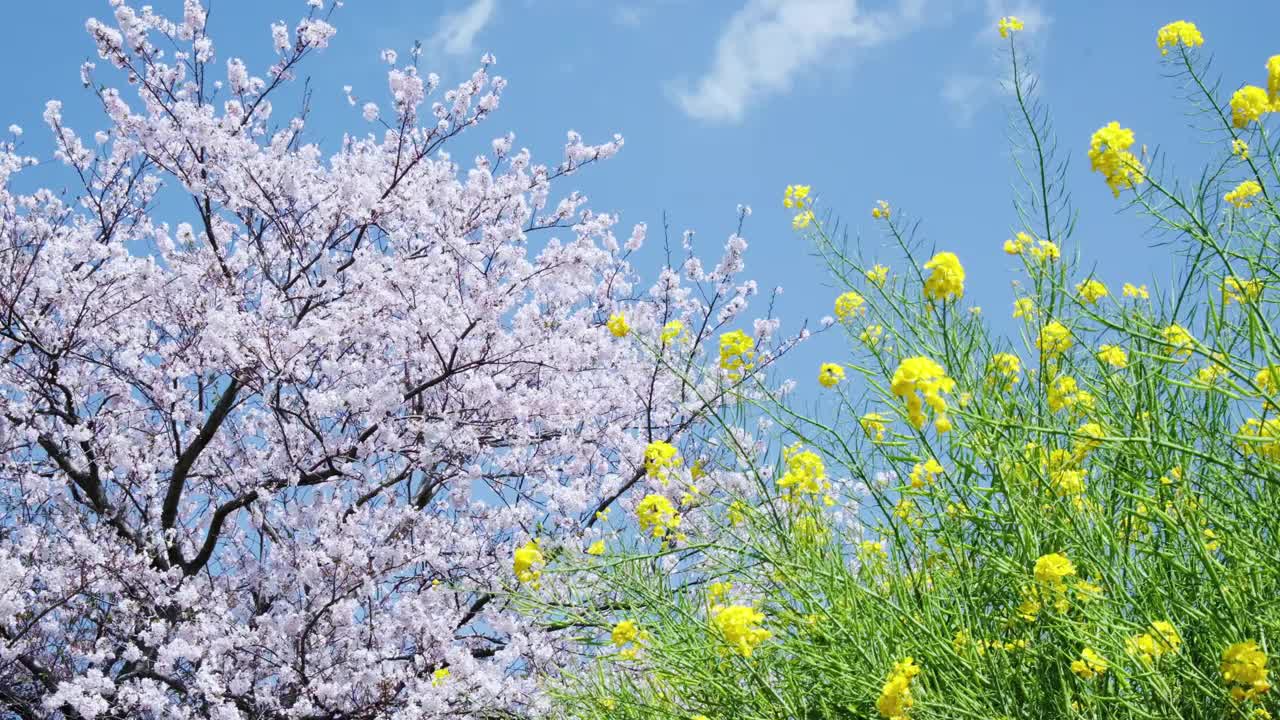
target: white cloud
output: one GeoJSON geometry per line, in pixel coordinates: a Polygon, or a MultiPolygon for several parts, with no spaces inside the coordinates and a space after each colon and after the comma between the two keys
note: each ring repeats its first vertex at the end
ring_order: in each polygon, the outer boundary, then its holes
{"type": "Polygon", "coordinates": [[[976,74],[960,73],[951,75],[945,79],[941,93],[942,98],[951,110],[951,118],[958,126],[965,127],[970,125],[974,117],[984,104],[1000,90],[1000,83],[998,78],[976,74]]]}
{"type": "Polygon", "coordinates": [[[615,7],[612,18],[615,24],[627,27],[636,27],[642,24],[649,13],[648,9],[642,7],[630,5],[620,5],[615,7]]]}
{"type": "Polygon", "coordinates": [[[710,70],[689,88],[677,89],[674,94],[682,109],[691,117],[714,122],[740,122],[749,105],[766,97],[787,92],[796,76],[821,64],[837,51],[870,48],[881,44],[918,24],[922,15],[923,0],[900,0],[895,10],[884,12],[860,12],[857,0],[748,0],[747,4],[730,19],[717,42],[715,58],[710,70]]]}
{"type": "Polygon", "coordinates": [[[465,55],[473,52],[475,38],[492,20],[496,10],[496,0],[472,0],[468,6],[459,11],[442,17],[439,28],[433,37],[433,45],[449,55],[465,55]]]}
{"type": "MultiPolygon", "coordinates": [[[[950,74],[944,79],[940,92],[941,99],[950,109],[952,118],[958,126],[967,127],[984,107],[1005,93],[1012,91],[1012,77],[1006,52],[991,52],[1006,47],[1007,40],[1000,38],[996,28],[999,17],[1015,16],[1024,22],[1025,29],[1018,34],[1020,65],[1026,60],[1027,51],[1039,56],[1046,44],[1048,27],[1052,20],[1037,5],[1026,2],[1012,4],[998,0],[986,0],[983,25],[974,38],[974,44],[983,51],[989,70],[961,71],[950,74]]],[[[1037,77],[1034,70],[1027,70],[1025,79],[1035,81],[1037,77]]]]}

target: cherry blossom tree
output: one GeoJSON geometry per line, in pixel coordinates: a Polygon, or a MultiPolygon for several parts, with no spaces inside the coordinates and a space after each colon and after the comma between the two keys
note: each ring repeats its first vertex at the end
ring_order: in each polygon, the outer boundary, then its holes
{"type": "MultiPolygon", "coordinates": [[[[641,286],[629,260],[646,238],[643,224],[620,242],[615,215],[589,211],[579,193],[553,197],[551,183],[620,150],[622,138],[591,146],[571,131],[562,163],[540,166],[506,134],[465,168],[445,148],[496,110],[504,85],[489,58],[452,90],[385,50],[390,100],[362,107],[366,133],[346,135],[328,154],[307,138],[305,93],[295,114],[282,119],[275,109],[306,59],[334,39],[333,8],[313,0],[301,21],[269,28],[277,59],[259,78],[238,58],[219,60],[199,1],[187,0],[178,20],[114,0],[111,21],[87,21],[103,67],[86,62],[81,79],[101,102],[106,128],[82,139],[51,100],[43,114],[73,191],[18,192],[14,182],[30,163],[14,127],[0,154],[0,718],[420,718],[535,714],[545,709],[536,675],[564,661],[560,637],[512,612],[513,551],[533,539],[578,553],[602,531],[597,515],[617,504],[625,517],[645,492],[667,492],[643,468],[649,441],[685,442],[740,378],[717,370],[715,337],[739,319],[756,285],[739,279],[745,242],[735,232],[714,270],[704,270],[687,239],[652,287],[641,286]],[[605,326],[615,313],[625,318],[624,337],[605,326]]],[[[756,320],[757,369],[767,364],[774,320],[756,320]]]]}

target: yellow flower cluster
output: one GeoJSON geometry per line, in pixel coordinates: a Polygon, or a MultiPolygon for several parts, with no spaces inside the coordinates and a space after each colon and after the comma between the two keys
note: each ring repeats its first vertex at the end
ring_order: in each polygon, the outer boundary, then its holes
{"type": "Polygon", "coordinates": [[[857,315],[865,314],[865,298],[859,293],[852,291],[847,291],[836,298],[834,305],[834,311],[837,319],[843,322],[847,322],[857,315]]]}
{"type": "Polygon", "coordinates": [[[752,369],[754,357],[754,342],[751,337],[741,330],[735,330],[721,335],[719,342],[719,367],[726,372],[730,379],[740,379],[744,373],[752,369]]]}
{"type": "Polygon", "coordinates": [[[872,217],[876,219],[883,219],[888,220],[891,216],[891,208],[888,202],[883,200],[878,200],[876,205],[871,212],[872,217]]]}
{"type": "Polygon", "coordinates": [[[881,264],[877,264],[865,271],[864,275],[869,282],[879,287],[883,287],[887,279],[888,271],[888,267],[881,264]]]}
{"type": "Polygon", "coordinates": [[[1268,76],[1268,85],[1267,90],[1270,98],[1274,105],[1280,108],[1280,54],[1269,57],[1265,65],[1268,76]]]}
{"type": "Polygon", "coordinates": [[[1253,199],[1262,193],[1262,189],[1258,182],[1251,180],[1246,180],[1237,185],[1234,189],[1226,193],[1222,199],[1238,209],[1249,208],[1253,206],[1253,199]]]}
{"type": "Polygon", "coordinates": [[[1241,439],[1240,446],[1242,454],[1249,455],[1256,455],[1273,462],[1280,462],[1280,418],[1269,418],[1262,420],[1255,418],[1248,418],[1237,433],[1241,439]]]}
{"type": "Polygon", "coordinates": [[[672,445],[664,441],[653,441],[647,445],[644,455],[644,461],[646,472],[649,478],[661,481],[664,485],[668,482],[670,473],[680,467],[683,461],[677,449],[672,445]]]}
{"type": "Polygon", "coordinates": [[[1024,29],[1024,23],[1016,16],[1001,17],[998,23],[998,31],[1001,38],[1008,38],[1011,33],[1020,31],[1024,29]]]}
{"type": "MultiPolygon", "coordinates": [[[[1248,143],[1239,137],[1232,140],[1231,148],[1233,156],[1238,156],[1241,160],[1248,160],[1250,156],[1248,143]]],[[[1280,56],[1275,57],[1280,58],[1280,56]]]]}
{"type": "Polygon", "coordinates": [[[801,493],[815,495],[823,492],[831,487],[826,480],[824,464],[820,456],[812,451],[802,449],[801,445],[797,443],[785,449],[783,454],[786,470],[777,481],[778,486],[787,491],[790,499],[796,499],[801,493]]]}
{"type": "Polygon", "coordinates": [[[1124,369],[1127,365],[1128,359],[1126,351],[1117,346],[1104,344],[1100,346],[1096,355],[1099,360],[1117,369],[1124,369]]]}
{"type": "Polygon", "coordinates": [[[630,327],[625,317],[622,313],[613,313],[606,323],[607,327],[613,336],[621,338],[626,336],[630,331],[630,327]]]}
{"type": "Polygon", "coordinates": [[[921,672],[921,668],[917,665],[912,657],[907,657],[900,661],[896,662],[888,678],[882,688],[880,697],[877,701],[877,708],[882,716],[891,720],[903,720],[913,705],[910,687],[912,680],[921,672]]]}
{"type": "Polygon", "coordinates": [[[879,442],[884,440],[888,418],[879,413],[871,412],[862,416],[858,421],[867,437],[879,442]]]}
{"type": "Polygon", "coordinates": [[[1029,319],[1035,317],[1036,307],[1033,298],[1023,298],[1015,300],[1014,305],[1013,318],[1024,318],[1029,319]]]}
{"type": "Polygon", "coordinates": [[[668,343],[678,338],[684,330],[684,324],[679,320],[672,320],[666,323],[660,336],[661,343],[668,343]]]}
{"type": "Polygon", "coordinates": [[[1201,46],[1204,42],[1204,38],[1194,23],[1180,20],[1167,24],[1159,29],[1157,35],[1157,43],[1162,55],[1167,55],[1170,47],[1181,45],[1189,48],[1201,46]]]}
{"type": "Polygon", "coordinates": [[[734,651],[745,657],[750,657],[757,646],[772,636],[771,632],[759,626],[765,619],[764,614],[749,606],[735,605],[728,606],[716,605],[711,610],[713,623],[727,642],[731,645],[734,651]]]}
{"type": "Polygon", "coordinates": [[[904,359],[895,371],[891,383],[891,392],[906,402],[909,422],[918,430],[923,427],[925,420],[924,406],[926,405],[936,413],[935,425],[940,432],[944,432],[952,426],[946,415],[947,403],[942,394],[952,392],[955,386],[955,381],[947,375],[943,367],[930,358],[918,356],[904,359]]]}
{"type": "Polygon", "coordinates": [[[1051,320],[1042,330],[1036,341],[1036,346],[1047,358],[1052,359],[1064,354],[1073,344],[1071,331],[1057,320],[1051,320]]]}
{"type": "Polygon", "coordinates": [[[1085,680],[1090,680],[1106,672],[1109,666],[1106,660],[1095,650],[1085,646],[1081,651],[1080,658],[1072,662],[1070,667],[1073,673],[1085,680]]]}
{"type": "Polygon", "coordinates": [[[659,538],[666,537],[670,531],[680,526],[681,518],[669,500],[664,495],[650,494],[643,498],[636,508],[636,514],[641,531],[650,533],[654,537],[659,538]]]}
{"type": "Polygon", "coordinates": [[[513,557],[513,571],[518,581],[522,583],[536,583],[541,574],[541,567],[545,562],[545,558],[539,547],[537,539],[531,539],[515,551],[513,557]]]}
{"type": "Polygon", "coordinates": [[[1149,665],[1159,660],[1162,656],[1175,654],[1179,652],[1182,641],[1180,636],[1172,624],[1166,621],[1156,621],[1151,623],[1149,631],[1137,634],[1126,640],[1126,649],[1130,655],[1149,665]]]}
{"type": "Polygon", "coordinates": [[[924,265],[924,269],[932,271],[924,284],[924,293],[927,298],[940,301],[962,297],[964,292],[965,272],[956,255],[950,252],[940,252],[924,265]]]}
{"type": "Polygon", "coordinates": [[[1191,334],[1184,328],[1177,324],[1172,324],[1161,330],[1161,335],[1166,344],[1170,345],[1169,354],[1185,360],[1193,354],[1195,342],[1191,334]]]}
{"type": "Polygon", "coordinates": [[[1093,407],[1095,398],[1090,392],[1080,389],[1077,382],[1072,376],[1063,375],[1054,378],[1049,385],[1047,393],[1047,402],[1051,412],[1057,412],[1063,409],[1068,409],[1078,412],[1087,411],[1093,407]]]}
{"type": "Polygon", "coordinates": [[[1020,383],[1022,366],[1020,358],[1016,355],[1011,353],[997,353],[992,356],[987,377],[987,385],[992,386],[1008,387],[1020,383]]]}
{"type": "Polygon", "coordinates": [[[1034,566],[1033,574],[1037,582],[1047,587],[1054,588],[1062,588],[1066,578],[1075,576],[1076,569],[1072,561],[1061,553],[1051,553],[1039,557],[1034,566]]]}
{"type": "Polygon", "coordinates": [[[1268,680],[1268,656],[1253,640],[1231,644],[1222,654],[1221,672],[1224,682],[1229,686],[1232,697],[1236,702],[1246,702],[1269,690],[1271,686],[1268,680]]]}
{"type": "Polygon", "coordinates": [[[1223,280],[1222,289],[1225,305],[1234,302],[1242,304],[1246,302],[1256,302],[1261,295],[1263,288],[1263,281],[1255,278],[1245,279],[1235,276],[1228,276],[1223,280]]]}
{"type": "Polygon", "coordinates": [[[610,635],[610,642],[615,646],[621,649],[618,656],[624,659],[634,658],[638,654],[640,645],[649,638],[648,633],[640,629],[634,620],[623,620],[614,626],[610,635]]]}
{"type": "Polygon", "coordinates": [[[1149,294],[1146,285],[1136,286],[1130,283],[1125,283],[1122,289],[1122,293],[1125,297],[1139,299],[1149,299],[1149,294]]]}
{"type": "Polygon", "coordinates": [[[808,226],[814,218],[810,203],[808,199],[812,188],[807,185],[788,185],[785,191],[783,207],[793,208],[798,211],[793,218],[792,223],[794,229],[802,229],[808,226]]]}
{"type": "Polygon", "coordinates": [[[1105,285],[1096,279],[1090,279],[1076,285],[1076,292],[1083,302],[1087,304],[1094,304],[1100,299],[1109,295],[1109,291],[1105,285]]]}
{"type": "Polygon", "coordinates": [[[929,458],[926,462],[915,464],[909,478],[911,487],[915,489],[920,489],[929,484],[933,483],[937,476],[945,472],[945,468],[934,458],[929,458]]]}
{"type": "Polygon", "coordinates": [[[1114,121],[1096,131],[1091,138],[1088,156],[1091,162],[1091,169],[1102,174],[1114,196],[1118,197],[1122,189],[1131,188],[1144,181],[1145,168],[1139,160],[1129,149],[1134,144],[1134,135],[1131,129],[1121,127],[1118,122],[1114,121]]]}
{"type": "Polygon", "coordinates": [[[1259,121],[1263,115],[1273,110],[1273,105],[1265,89],[1251,85],[1247,85],[1234,92],[1230,100],[1230,106],[1232,110],[1232,125],[1239,129],[1245,128],[1252,122],[1259,121]]]}
{"type": "Polygon", "coordinates": [[[820,367],[818,378],[819,384],[828,389],[833,388],[839,384],[845,377],[845,370],[841,365],[834,363],[822,363],[820,367]]]}

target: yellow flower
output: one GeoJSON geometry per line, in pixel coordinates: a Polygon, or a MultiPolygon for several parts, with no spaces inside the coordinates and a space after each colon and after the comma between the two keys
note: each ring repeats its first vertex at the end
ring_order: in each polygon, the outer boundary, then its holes
{"type": "Polygon", "coordinates": [[[1160,28],[1157,34],[1157,43],[1162,55],[1167,55],[1169,48],[1180,44],[1189,48],[1201,46],[1204,42],[1203,36],[1194,23],[1180,20],[1168,24],[1160,28]]]}
{"type": "Polygon", "coordinates": [[[1173,347],[1169,350],[1170,355],[1184,359],[1193,355],[1194,340],[1190,333],[1180,325],[1172,324],[1162,330],[1161,334],[1164,341],[1173,347]]]}
{"type": "Polygon", "coordinates": [[[886,281],[889,268],[881,264],[877,264],[867,270],[864,274],[867,280],[878,287],[883,287],[886,281]]]}
{"type": "Polygon", "coordinates": [[[1034,567],[1034,576],[1037,581],[1047,586],[1054,587],[1061,586],[1065,578],[1076,575],[1076,569],[1074,565],[1065,555],[1058,553],[1049,553],[1038,558],[1034,567]]]}
{"type": "Polygon", "coordinates": [[[1105,285],[1096,279],[1090,279],[1076,285],[1076,289],[1077,293],[1086,304],[1093,304],[1102,298],[1109,295],[1109,291],[1105,285]]]}
{"type": "Polygon", "coordinates": [[[872,324],[863,329],[859,336],[860,341],[870,347],[874,347],[879,341],[883,335],[884,329],[882,325],[872,324]]]}
{"type": "Polygon", "coordinates": [[[1096,355],[1099,360],[1117,369],[1124,369],[1127,365],[1127,353],[1121,348],[1116,345],[1101,345],[1096,355]]]}
{"type": "Polygon", "coordinates": [[[1280,55],[1273,55],[1267,61],[1265,66],[1268,74],[1268,95],[1272,102],[1280,106],[1280,55]]]}
{"type": "Polygon", "coordinates": [[[615,625],[611,631],[610,640],[612,644],[618,647],[622,647],[630,643],[638,644],[644,640],[646,635],[633,620],[623,620],[615,625]]]}
{"type": "Polygon", "coordinates": [[[753,366],[754,352],[754,340],[740,329],[721,334],[719,342],[719,365],[731,379],[741,378],[743,373],[750,370],[753,366]]]}
{"type": "Polygon", "coordinates": [[[834,363],[821,363],[818,379],[819,383],[824,387],[829,389],[833,388],[841,382],[845,376],[845,371],[843,367],[834,363]]]}
{"type": "Polygon", "coordinates": [[[1104,673],[1108,667],[1107,661],[1096,651],[1088,647],[1084,647],[1081,652],[1080,659],[1073,661],[1071,667],[1072,672],[1083,679],[1090,680],[1104,673]]]}
{"type": "Polygon", "coordinates": [[[1024,29],[1024,23],[1016,16],[1001,17],[998,23],[998,31],[1001,38],[1008,38],[1010,33],[1020,31],[1024,29]]]}
{"type": "Polygon", "coordinates": [[[872,412],[864,415],[858,420],[867,437],[879,442],[884,440],[888,418],[879,413],[872,412]]]}
{"type": "Polygon", "coordinates": [[[1224,200],[1230,204],[1237,208],[1249,208],[1253,206],[1253,198],[1261,194],[1262,190],[1261,186],[1254,180],[1247,180],[1242,182],[1233,189],[1224,195],[1224,200]]]}
{"type": "Polygon", "coordinates": [[[717,606],[712,609],[713,622],[724,638],[736,652],[745,657],[750,657],[757,646],[772,636],[771,632],[759,626],[766,619],[763,614],[749,606],[733,605],[731,606],[717,606]]]}
{"type": "Polygon", "coordinates": [[[597,540],[590,545],[586,551],[587,554],[594,556],[599,556],[605,554],[605,544],[604,540],[597,540]]]}
{"type": "Polygon", "coordinates": [[[1099,585],[1086,581],[1081,580],[1076,582],[1072,589],[1082,602],[1090,602],[1103,596],[1103,590],[1099,585]]]}
{"type": "Polygon", "coordinates": [[[793,218],[792,223],[793,229],[799,230],[804,228],[811,224],[815,217],[814,213],[810,210],[806,209],[796,214],[793,218]]]}
{"type": "Polygon", "coordinates": [[[888,558],[887,554],[884,548],[884,541],[863,540],[859,544],[859,555],[866,561],[873,562],[876,560],[883,560],[888,558]]]}
{"type": "Polygon", "coordinates": [[[879,698],[877,702],[877,708],[882,716],[891,720],[903,720],[913,704],[910,688],[911,680],[921,672],[921,668],[915,663],[912,657],[907,657],[895,664],[888,678],[884,684],[879,698]]]}
{"type": "Polygon", "coordinates": [[[784,207],[799,209],[806,207],[808,197],[812,188],[807,185],[787,185],[784,197],[784,207]]]}
{"type": "Polygon", "coordinates": [[[1013,318],[1025,318],[1029,319],[1034,317],[1036,309],[1034,300],[1030,298],[1020,298],[1014,301],[1013,318]]]}
{"type": "Polygon", "coordinates": [[[668,343],[679,337],[684,330],[684,324],[679,320],[672,320],[666,323],[660,337],[661,342],[668,343]]]}
{"type": "Polygon", "coordinates": [[[447,677],[451,674],[449,668],[438,668],[432,672],[432,680],[431,682],[432,686],[439,686],[443,684],[447,677]]]}
{"type": "Polygon", "coordinates": [[[785,449],[783,454],[787,469],[777,481],[778,486],[790,492],[792,498],[799,493],[816,494],[828,489],[829,485],[826,481],[825,467],[820,456],[811,451],[803,450],[801,445],[797,443],[785,449]]]}
{"type": "Polygon", "coordinates": [[[1259,370],[1254,377],[1254,384],[1265,394],[1271,394],[1280,389],[1280,366],[1276,365],[1270,365],[1259,370]]]}
{"type": "Polygon", "coordinates": [[[1060,249],[1057,244],[1050,241],[1040,240],[1037,245],[1028,249],[1029,254],[1037,261],[1048,262],[1060,259],[1061,253],[1060,249]]]}
{"type": "Polygon", "coordinates": [[[946,471],[944,468],[935,458],[930,458],[925,462],[915,464],[910,475],[910,483],[913,489],[920,489],[934,481],[938,475],[946,471]]]}
{"type": "Polygon", "coordinates": [[[708,605],[714,605],[719,603],[727,597],[733,586],[731,582],[714,582],[707,586],[708,605]]]}
{"type": "Polygon", "coordinates": [[[964,290],[965,270],[954,253],[946,252],[940,252],[924,265],[924,269],[933,271],[925,281],[924,292],[926,298],[942,301],[963,296],[964,290]]]}
{"type": "Polygon", "coordinates": [[[1233,126],[1241,129],[1247,127],[1250,122],[1258,121],[1263,114],[1272,111],[1271,101],[1266,90],[1256,86],[1246,85],[1233,93],[1230,102],[1233,126]]]}
{"type": "Polygon", "coordinates": [[[1233,699],[1238,702],[1248,701],[1269,690],[1271,686],[1268,680],[1268,656],[1254,640],[1232,643],[1222,654],[1221,672],[1225,683],[1229,686],[1233,699]]]}
{"type": "Polygon", "coordinates": [[[909,421],[917,429],[922,428],[925,420],[924,405],[928,405],[940,418],[945,417],[947,406],[946,399],[941,395],[951,392],[955,386],[955,382],[938,363],[926,357],[911,357],[903,360],[895,371],[891,383],[891,393],[906,401],[909,421]]]}
{"type": "Polygon", "coordinates": [[[1260,420],[1256,418],[1248,418],[1237,433],[1240,437],[1239,443],[1241,451],[1245,456],[1255,454],[1273,462],[1280,462],[1280,418],[1269,418],[1265,420],[1260,420]]]}
{"type": "Polygon", "coordinates": [[[1128,149],[1134,143],[1134,135],[1131,129],[1123,128],[1114,121],[1096,131],[1091,138],[1089,156],[1092,170],[1103,175],[1114,196],[1118,197],[1122,189],[1131,188],[1143,182],[1144,165],[1128,149]]]}
{"type": "MultiPolygon", "coordinates": [[[[1249,156],[1249,146],[1245,140],[1237,138],[1232,140],[1232,154],[1239,157],[1242,160],[1248,160],[1249,156]]],[[[1280,58],[1280,56],[1274,56],[1273,60],[1280,58]]]]}
{"type": "Polygon", "coordinates": [[[607,327],[614,336],[619,338],[624,337],[630,332],[630,327],[625,317],[622,313],[613,313],[610,317],[607,323],[607,327]]]}
{"type": "Polygon", "coordinates": [[[1140,299],[1149,299],[1149,294],[1146,285],[1136,286],[1130,283],[1125,283],[1123,287],[1123,295],[1126,297],[1140,299]]]}
{"type": "Polygon", "coordinates": [[[1052,412],[1056,412],[1062,409],[1085,410],[1092,408],[1094,401],[1092,394],[1079,388],[1075,378],[1064,375],[1055,378],[1050,384],[1047,395],[1047,402],[1052,412]]]}
{"type": "Polygon", "coordinates": [[[1211,385],[1216,382],[1219,378],[1227,374],[1227,368],[1220,365],[1212,364],[1199,369],[1197,372],[1197,379],[1202,383],[1206,385],[1211,385]]]}
{"type": "Polygon", "coordinates": [[[1003,246],[1004,253],[1011,255],[1021,255],[1025,249],[1033,244],[1034,240],[1030,234],[1021,231],[1016,233],[1014,238],[1006,240],[1003,246]]]}
{"type": "Polygon", "coordinates": [[[665,537],[669,531],[678,527],[681,520],[671,503],[665,496],[650,494],[643,498],[635,510],[641,532],[648,532],[654,537],[665,537]]]}
{"type": "Polygon", "coordinates": [[[883,200],[878,200],[876,205],[871,212],[873,218],[880,219],[889,219],[891,215],[891,209],[889,204],[883,200]]]}
{"type": "Polygon", "coordinates": [[[1148,664],[1160,659],[1165,654],[1178,654],[1182,642],[1180,636],[1172,624],[1166,621],[1156,621],[1151,624],[1149,631],[1132,636],[1126,642],[1126,648],[1129,653],[1148,664]]]}
{"type": "Polygon", "coordinates": [[[1071,348],[1073,342],[1070,330],[1054,319],[1044,327],[1037,339],[1036,346],[1047,358],[1053,358],[1061,355],[1071,348]]]}
{"type": "Polygon", "coordinates": [[[865,314],[865,298],[859,293],[853,291],[849,291],[838,296],[834,304],[834,311],[837,317],[840,321],[845,322],[851,319],[856,315],[865,314]]]}
{"type": "Polygon", "coordinates": [[[518,581],[522,583],[532,583],[540,577],[541,567],[545,562],[545,558],[539,548],[537,540],[531,539],[515,551],[513,557],[513,569],[518,581]]]}
{"type": "Polygon", "coordinates": [[[1260,297],[1263,289],[1263,281],[1257,278],[1243,279],[1236,276],[1228,276],[1223,280],[1222,289],[1225,304],[1229,305],[1233,301],[1237,303],[1254,302],[1260,297]]]}
{"type": "Polygon", "coordinates": [[[680,467],[683,461],[676,448],[667,442],[661,441],[652,441],[645,447],[644,460],[646,472],[649,478],[659,480],[665,485],[668,481],[670,472],[680,467]]]}
{"type": "Polygon", "coordinates": [[[996,353],[992,358],[989,366],[988,381],[989,386],[999,384],[1010,386],[1018,383],[1021,378],[1021,361],[1017,355],[1010,353],[996,353]]]}

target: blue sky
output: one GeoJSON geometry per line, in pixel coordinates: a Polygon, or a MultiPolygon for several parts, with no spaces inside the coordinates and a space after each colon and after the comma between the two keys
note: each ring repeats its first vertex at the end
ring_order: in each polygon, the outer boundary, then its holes
{"type": "MultiPolygon", "coordinates": [[[[1006,141],[1008,100],[999,89],[1007,70],[994,24],[1000,15],[1017,14],[1028,22],[1023,37],[1071,168],[1070,181],[1081,220],[1072,244],[1107,282],[1168,283],[1172,265],[1139,218],[1123,215],[1098,176],[1089,177],[1085,149],[1092,130],[1112,119],[1135,129],[1140,142],[1170,153],[1171,169],[1192,180],[1207,150],[1192,133],[1177,83],[1164,77],[1154,39],[1157,27],[1176,18],[1198,22],[1226,93],[1243,83],[1264,83],[1263,62],[1279,51],[1280,3],[1107,2],[1009,3],[926,0],[625,0],[349,0],[336,16],[337,37],[308,67],[315,90],[312,138],[333,148],[344,131],[363,133],[372,129],[346,101],[341,87],[350,83],[361,100],[386,100],[385,66],[377,59],[381,47],[406,52],[416,39],[424,42],[424,69],[438,71],[446,85],[463,77],[485,50],[497,54],[497,71],[511,81],[502,109],[473,139],[479,146],[509,130],[546,162],[558,161],[566,129],[578,130],[592,143],[622,132],[627,146],[617,158],[559,185],[584,190],[596,209],[621,212],[624,227],[644,220],[657,240],[664,210],[676,231],[695,228],[703,251],[712,255],[734,226],[736,205],[750,204],[748,274],[766,288],[783,285],[783,330],[830,313],[832,296],[823,271],[790,229],[780,194],[787,183],[811,183],[851,224],[870,253],[881,243],[867,211],[881,198],[921,219],[926,240],[959,253],[970,274],[970,298],[995,318],[1008,318],[1013,264],[998,249],[1015,223],[1010,190],[1014,176],[1006,141]]],[[[79,88],[78,65],[94,53],[82,25],[87,15],[109,16],[106,0],[10,3],[0,53],[5,101],[0,121],[24,126],[27,152],[47,158],[49,143],[39,118],[47,98],[62,98],[68,121],[87,136],[103,124],[88,92],[79,88]]],[[[219,60],[241,55],[261,75],[270,57],[270,21],[295,21],[305,10],[303,0],[214,0],[210,22],[219,60]]],[[[798,356],[797,375],[811,381],[810,362],[836,351],[825,337],[798,356]]],[[[51,166],[31,172],[41,184],[62,185],[60,170],[51,166]]],[[[661,257],[653,240],[640,265],[650,271],[661,257]]],[[[160,11],[180,14],[179,0],[154,0],[160,11]]]]}

